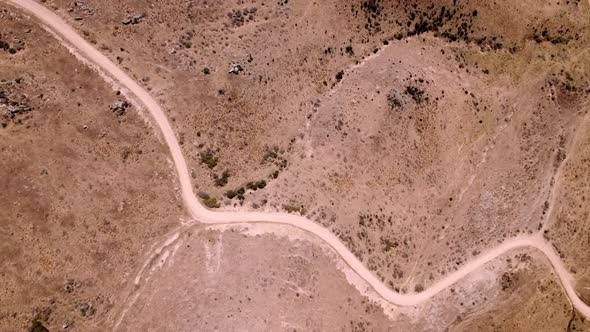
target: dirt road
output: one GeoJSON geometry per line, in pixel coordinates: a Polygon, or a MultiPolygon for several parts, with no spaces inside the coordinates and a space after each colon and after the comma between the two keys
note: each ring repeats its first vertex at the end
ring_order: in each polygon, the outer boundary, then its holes
{"type": "Polygon", "coordinates": [[[46,29],[57,37],[80,59],[88,63],[104,76],[110,77],[133,102],[149,111],[158,126],[169,149],[177,172],[184,202],[191,215],[199,222],[212,224],[249,223],[274,223],[294,226],[309,232],[320,238],[331,246],[353,270],[369,284],[386,300],[396,305],[405,306],[412,306],[426,301],[489,261],[516,248],[529,247],[541,251],[550,262],[572,304],[586,317],[590,319],[590,308],[576,294],[573,285],[573,279],[550,244],[545,241],[540,234],[519,237],[509,240],[468,262],[457,271],[448,275],[421,293],[404,295],[394,292],[386,286],[365,267],[344,245],[340,240],[327,229],[303,217],[284,213],[262,212],[215,212],[208,210],[201,204],[192,191],[192,186],[185,160],[173,130],[161,107],[144,89],[83,38],[61,18],[42,5],[32,0],[2,0],[27,12],[38,19],[46,29]]]}

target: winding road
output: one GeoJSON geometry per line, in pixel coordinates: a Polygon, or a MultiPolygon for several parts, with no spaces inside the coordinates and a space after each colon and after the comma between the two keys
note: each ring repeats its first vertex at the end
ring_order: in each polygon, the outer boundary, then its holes
{"type": "Polygon", "coordinates": [[[164,112],[154,98],[143,88],[104,55],[85,40],[59,16],[44,6],[32,0],[2,0],[28,13],[38,19],[46,29],[56,36],[76,55],[82,58],[102,74],[109,77],[124,89],[126,94],[131,94],[134,101],[139,101],[149,112],[159,127],[172,156],[177,173],[184,203],[192,217],[199,222],[207,224],[256,223],[260,222],[282,224],[296,227],[312,233],[330,245],[352,269],[370,285],[384,299],[398,306],[413,306],[428,300],[486,263],[516,248],[533,248],[543,253],[551,264],[573,306],[586,317],[590,319],[590,306],[586,305],[577,295],[574,289],[574,280],[553,248],[539,233],[533,235],[515,237],[469,261],[458,270],[448,275],[420,293],[412,294],[401,294],[393,291],[386,286],[354,256],[338,238],[327,229],[304,217],[285,213],[259,212],[216,212],[206,209],[195,196],[185,160],[173,130],[164,112]]]}

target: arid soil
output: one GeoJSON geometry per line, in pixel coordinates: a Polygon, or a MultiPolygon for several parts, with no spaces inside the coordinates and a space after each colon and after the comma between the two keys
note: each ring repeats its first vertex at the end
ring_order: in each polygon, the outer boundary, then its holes
{"type": "Polygon", "coordinates": [[[274,234],[254,224],[230,226],[190,227],[170,238],[137,278],[140,282],[132,291],[115,325],[120,330],[163,330],[173,326],[180,330],[234,330],[238,329],[257,330],[270,328],[274,330],[341,330],[346,331],[403,330],[417,331],[446,329],[453,331],[487,330],[502,331],[561,330],[570,324],[586,324],[583,317],[576,317],[558,282],[539,253],[528,250],[513,251],[482,267],[428,302],[413,308],[402,308],[394,306],[379,306],[380,301],[350,274],[327,247],[315,238],[295,229],[276,226],[274,234]],[[285,241],[289,241],[290,247],[280,246],[285,241]],[[342,270],[349,279],[348,283],[343,277],[342,270]]]}
{"type": "Polygon", "coordinates": [[[175,181],[165,148],[152,130],[132,106],[121,112],[112,112],[111,105],[122,99],[102,79],[72,56],[35,22],[24,17],[12,8],[1,5],[0,10],[1,40],[9,45],[8,50],[0,50],[0,171],[0,223],[0,331],[24,331],[37,321],[54,332],[70,325],[80,331],[101,327],[119,296],[119,288],[139,266],[138,258],[153,242],[164,234],[184,216],[182,205],[174,190],[175,181]]]}
{"type": "Polygon", "coordinates": [[[389,330],[395,327],[404,328],[412,327],[407,318],[399,317],[397,322],[390,321],[384,314],[382,308],[363,296],[347,282],[342,274],[323,250],[307,241],[291,241],[289,246],[280,245],[283,240],[270,235],[247,237],[236,231],[223,232],[194,228],[185,232],[169,249],[175,253],[165,264],[161,271],[146,275],[148,281],[138,289],[139,296],[117,327],[122,331],[152,330],[207,331],[219,330],[226,331],[248,330],[253,331],[267,330],[350,331],[373,330],[389,330]]]}
{"type": "MultiPolygon", "coordinates": [[[[586,276],[590,248],[588,205],[588,2],[473,1],[457,5],[444,1],[45,1],[160,100],[173,124],[187,159],[196,190],[204,204],[213,209],[279,210],[308,216],[332,230],[386,285],[402,293],[418,293],[485,250],[519,234],[545,232],[577,279],[577,293],[590,304],[590,277],[586,276]]],[[[149,246],[183,217],[164,147],[157,141],[157,131],[147,126],[133,108],[29,21],[26,27],[11,28],[25,37],[2,32],[2,73],[28,73],[29,79],[7,78],[7,92],[1,96],[12,111],[6,112],[2,147],[10,225],[19,220],[45,220],[34,227],[6,233],[21,240],[9,241],[3,253],[15,261],[6,291],[18,294],[32,287],[18,280],[36,280],[44,285],[30,296],[38,301],[21,309],[0,311],[4,322],[24,326],[34,318],[56,327],[59,312],[79,312],[82,326],[97,326],[109,315],[129,306],[120,327],[131,331],[165,322],[154,313],[172,315],[182,330],[232,330],[248,319],[248,330],[264,327],[320,330],[438,329],[442,326],[452,330],[583,330],[588,323],[570,305],[542,255],[526,251],[508,254],[416,309],[395,311],[395,316],[366,299],[329,263],[335,260],[312,244],[281,246],[281,240],[267,235],[254,239],[202,229],[186,240],[162,270],[131,294],[139,294],[134,301],[116,300],[112,292],[117,283],[129,282],[149,246]],[[294,287],[289,273],[316,277],[310,286],[313,297],[288,298],[294,287]],[[17,260],[22,256],[57,268],[23,279],[17,260]],[[253,305],[244,301],[237,279],[252,287],[253,305]],[[77,300],[65,300],[61,285],[76,288],[77,300]],[[212,264],[226,272],[221,280],[214,270],[202,270],[212,264]],[[69,81],[58,81],[64,71],[76,68],[69,81]],[[229,254],[210,257],[224,242],[229,254]],[[303,257],[301,266],[291,269],[292,256],[303,257]],[[28,203],[13,198],[25,192],[28,203]],[[80,224],[84,232],[74,233],[71,228],[80,224]],[[52,54],[54,65],[40,54],[52,54]],[[200,250],[185,250],[185,242],[200,250]],[[248,270],[255,264],[261,273],[248,270]],[[270,257],[261,257],[262,252],[272,252],[270,257]]]]}
{"type": "MultiPolygon", "coordinates": [[[[464,313],[458,316],[451,326],[450,331],[571,331],[571,324],[585,324],[584,317],[577,316],[578,321],[574,322],[574,310],[568,300],[564,295],[558,280],[547,267],[542,256],[526,251],[511,253],[502,258],[502,267],[494,272],[495,282],[488,292],[483,294],[484,298],[484,304],[469,309],[464,313]]],[[[463,306],[470,306],[467,302],[463,306]]]]}
{"type": "Polygon", "coordinates": [[[578,126],[577,139],[570,148],[565,158],[563,170],[558,180],[556,204],[552,211],[551,220],[545,232],[545,236],[551,240],[576,278],[576,290],[585,303],[590,303],[590,207],[587,201],[590,197],[590,124],[587,120],[578,126]]]}
{"type": "Polygon", "coordinates": [[[475,1],[463,4],[441,1],[431,5],[411,1],[241,2],[164,2],[122,1],[112,5],[94,1],[75,4],[58,0],[47,2],[162,100],[183,145],[197,190],[208,207],[275,209],[304,214],[331,228],[373,270],[394,289],[408,293],[427,286],[484,249],[514,235],[539,231],[559,167],[579,120],[585,115],[587,76],[579,67],[589,61],[586,55],[588,6],[587,2],[549,3],[500,1],[493,4],[475,1]]]}

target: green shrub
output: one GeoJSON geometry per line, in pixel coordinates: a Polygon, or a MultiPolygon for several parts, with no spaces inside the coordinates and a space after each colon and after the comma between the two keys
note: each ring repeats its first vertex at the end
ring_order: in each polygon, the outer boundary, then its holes
{"type": "Polygon", "coordinates": [[[220,205],[215,197],[210,197],[208,198],[203,200],[204,205],[209,208],[219,208],[220,206],[220,205]]]}

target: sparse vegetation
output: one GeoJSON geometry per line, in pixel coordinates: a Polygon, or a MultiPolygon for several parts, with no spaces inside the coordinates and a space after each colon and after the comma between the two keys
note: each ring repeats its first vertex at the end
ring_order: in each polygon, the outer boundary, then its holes
{"type": "Polygon", "coordinates": [[[49,332],[49,331],[40,321],[36,320],[34,320],[29,330],[29,332],[49,332]]]}
{"type": "Polygon", "coordinates": [[[353,56],[354,54],[353,47],[351,45],[347,45],[349,46],[346,46],[345,50],[346,54],[350,55],[348,56],[353,56]]]}
{"type": "Polygon", "coordinates": [[[218,159],[216,151],[209,149],[207,149],[207,150],[200,153],[201,162],[206,165],[209,169],[213,169],[218,163],[218,159]]]}
{"type": "Polygon", "coordinates": [[[232,199],[238,195],[237,191],[232,190],[228,190],[226,193],[226,197],[230,199],[232,199]]]}
{"type": "Polygon", "coordinates": [[[420,104],[426,100],[428,99],[425,95],[425,91],[418,87],[414,85],[407,85],[405,89],[405,93],[411,97],[416,103],[416,104],[420,104]]]}
{"type": "Polygon", "coordinates": [[[219,208],[220,206],[219,201],[218,203],[217,198],[210,196],[204,199],[203,198],[203,203],[206,207],[211,208],[219,208]]]}
{"type": "Polygon", "coordinates": [[[283,207],[283,209],[289,213],[298,213],[304,216],[306,211],[304,206],[303,205],[295,204],[284,204],[283,207]]]}
{"type": "Polygon", "coordinates": [[[219,176],[216,174],[214,174],[214,181],[216,186],[218,187],[222,187],[226,185],[227,185],[228,181],[230,177],[230,173],[228,170],[224,170],[221,176],[219,176]]]}
{"type": "Polygon", "coordinates": [[[389,107],[390,110],[401,110],[402,108],[402,103],[399,97],[395,91],[391,91],[387,96],[387,103],[389,107]]]}

